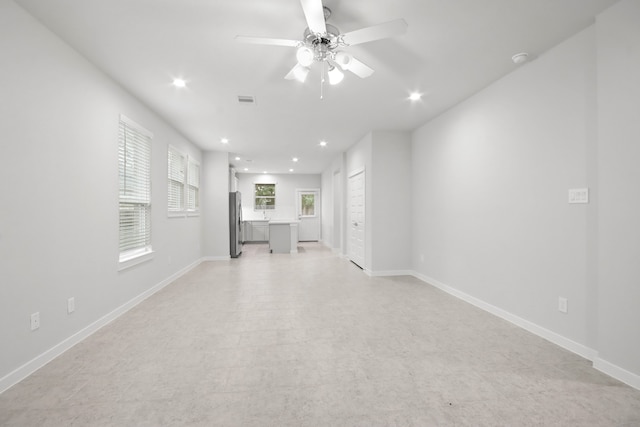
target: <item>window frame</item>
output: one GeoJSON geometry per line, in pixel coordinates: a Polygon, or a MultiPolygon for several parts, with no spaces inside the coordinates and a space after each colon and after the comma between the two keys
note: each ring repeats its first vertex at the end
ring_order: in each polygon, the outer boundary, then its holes
{"type": "Polygon", "coordinates": [[[168,145],[167,152],[167,215],[171,218],[183,218],[189,216],[198,216],[200,213],[200,163],[193,157],[188,155],[172,145],[168,145]],[[180,204],[177,208],[171,205],[172,197],[171,183],[178,183],[180,190],[180,204]],[[183,165],[171,165],[172,155],[181,159],[183,165]],[[176,169],[179,170],[178,176],[174,176],[176,169]]]}
{"type": "Polygon", "coordinates": [[[298,190],[296,196],[299,196],[297,202],[298,205],[297,208],[299,212],[299,218],[315,218],[318,216],[317,209],[317,199],[319,192],[316,190],[298,190]],[[303,202],[303,198],[306,196],[313,196],[313,214],[304,214],[305,208],[303,202]]]}
{"type": "Polygon", "coordinates": [[[187,155],[170,144],[167,150],[167,208],[169,217],[178,216],[184,216],[185,204],[185,185],[187,169],[187,155]],[[179,206],[176,207],[172,206],[172,183],[175,183],[178,189],[179,194],[177,198],[179,202],[179,206]],[[177,165],[171,162],[174,156],[180,159],[182,165],[177,165]],[[179,176],[173,176],[176,172],[179,176]]]}
{"type": "Polygon", "coordinates": [[[253,201],[254,203],[254,211],[273,211],[276,209],[277,195],[277,183],[254,183],[253,201]],[[257,196],[258,190],[258,186],[273,186],[273,196],[257,196]],[[258,204],[258,199],[269,200],[273,200],[273,205],[264,205],[258,204]]]}
{"type": "Polygon", "coordinates": [[[187,155],[187,167],[185,193],[185,209],[187,216],[198,216],[200,212],[200,163],[196,161],[193,157],[187,155]],[[193,205],[190,204],[191,196],[190,198],[191,191],[194,191],[195,195],[193,199],[194,201],[193,205]],[[192,172],[195,170],[195,174],[192,172]]]}
{"type": "Polygon", "coordinates": [[[153,258],[152,237],[152,147],[153,133],[129,118],[121,114],[119,118],[118,131],[118,180],[119,184],[118,203],[119,219],[118,270],[123,270],[153,258]],[[142,243],[130,248],[122,249],[128,239],[139,240],[141,236],[142,243]],[[128,147],[128,136],[134,137],[131,141],[131,147],[128,147]],[[141,208],[144,212],[141,219],[137,211],[141,208]],[[144,228],[144,232],[136,231],[135,227],[144,228]],[[124,230],[123,223],[127,225],[128,230],[124,230]]]}

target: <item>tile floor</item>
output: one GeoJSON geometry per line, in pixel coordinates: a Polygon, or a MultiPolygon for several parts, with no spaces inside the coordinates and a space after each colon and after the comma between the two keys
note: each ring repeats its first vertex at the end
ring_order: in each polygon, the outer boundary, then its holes
{"type": "Polygon", "coordinates": [[[0,426],[470,426],[640,426],[640,392],[592,369],[589,362],[411,277],[373,278],[318,244],[304,244],[297,255],[269,255],[264,245],[245,245],[245,253],[237,260],[204,263],[0,396],[0,426]]]}

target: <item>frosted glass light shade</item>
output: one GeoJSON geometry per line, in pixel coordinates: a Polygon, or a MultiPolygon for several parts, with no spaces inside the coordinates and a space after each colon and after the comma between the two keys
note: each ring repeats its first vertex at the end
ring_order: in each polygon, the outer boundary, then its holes
{"type": "Polygon", "coordinates": [[[301,66],[308,67],[313,63],[314,59],[314,54],[313,50],[306,46],[301,46],[296,53],[296,57],[298,62],[301,66]]]}
{"type": "Polygon", "coordinates": [[[329,82],[331,85],[335,85],[339,83],[343,80],[344,76],[344,74],[339,68],[335,67],[330,67],[328,73],[329,78],[329,82]]]}
{"type": "Polygon", "coordinates": [[[343,52],[338,52],[335,57],[335,61],[342,69],[347,70],[348,70],[352,62],[353,56],[347,53],[343,52]]]}
{"type": "Polygon", "coordinates": [[[297,64],[293,71],[293,74],[296,80],[301,81],[299,82],[304,83],[310,70],[309,67],[303,66],[301,64],[297,64]]]}

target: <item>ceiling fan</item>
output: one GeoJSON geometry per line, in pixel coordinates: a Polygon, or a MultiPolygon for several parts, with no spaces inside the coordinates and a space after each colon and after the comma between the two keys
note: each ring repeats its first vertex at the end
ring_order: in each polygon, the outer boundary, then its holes
{"type": "Polygon", "coordinates": [[[402,34],[406,31],[407,25],[403,18],[345,33],[341,33],[339,29],[325,22],[331,14],[331,10],[323,5],[321,0],[300,0],[307,24],[302,40],[296,40],[246,36],[236,36],[236,41],[244,43],[290,47],[297,48],[296,55],[297,63],[284,78],[290,80],[295,79],[304,82],[310,70],[310,66],[315,62],[323,63],[323,77],[324,67],[328,67],[327,73],[330,84],[336,84],[343,80],[344,75],[341,70],[347,70],[361,78],[365,78],[373,74],[374,70],[342,49],[349,46],[365,43],[402,34]]]}

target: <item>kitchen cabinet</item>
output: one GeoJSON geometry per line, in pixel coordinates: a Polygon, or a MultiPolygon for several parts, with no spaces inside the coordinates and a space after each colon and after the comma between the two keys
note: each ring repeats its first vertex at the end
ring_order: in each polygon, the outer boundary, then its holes
{"type": "Polygon", "coordinates": [[[271,253],[289,253],[293,254],[298,252],[297,248],[298,238],[298,227],[299,221],[293,220],[279,220],[277,221],[270,221],[269,224],[270,233],[269,240],[269,248],[271,253]]]}
{"type": "Polygon", "coordinates": [[[269,220],[251,220],[249,221],[244,221],[244,241],[249,242],[265,242],[269,240],[269,220]]]}

